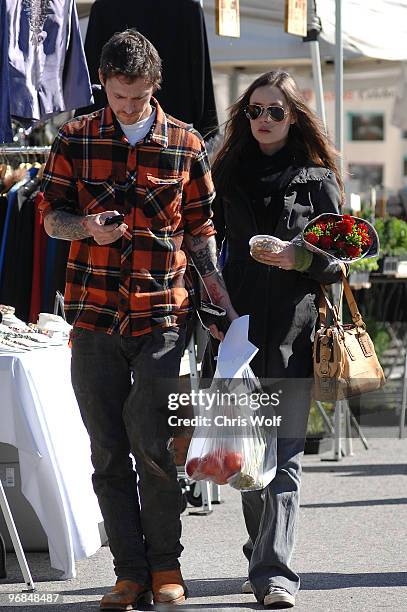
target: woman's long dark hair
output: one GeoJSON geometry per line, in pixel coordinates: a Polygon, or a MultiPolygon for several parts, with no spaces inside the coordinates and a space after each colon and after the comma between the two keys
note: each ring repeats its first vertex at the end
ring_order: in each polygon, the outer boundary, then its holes
{"type": "Polygon", "coordinates": [[[285,71],[277,70],[265,73],[256,79],[240,97],[230,109],[230,114],[225,126],[225,139],[222,147],[216,156],[213,165],[213,176],[218,193],[228,192],[236,178],[236,174],[239,162],[245,152],[252,149],[255,140],[252,134],[249,121],[244,114],[243,110],[249,103],[251,95],[257,88],[265,86],[276,86],[284,95],[296,124],[291,124],[288,135],[287,145],[295,158],[296,166],[321,166],[331,169],[335,174],[343,200],[344,193],[343,182],[336,164],[337,151],[326,135],[322,123],[310,108],[306,105],[298,88],[293,78],[285,71]]]}

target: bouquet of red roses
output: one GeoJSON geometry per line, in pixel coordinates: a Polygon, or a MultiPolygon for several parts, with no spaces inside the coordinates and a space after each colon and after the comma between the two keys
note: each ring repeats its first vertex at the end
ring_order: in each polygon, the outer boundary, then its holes
{"type": "Polygon", "coordinates": [[[365,257],[373,257],[377,255],[379,250],[379,239],[376,231],[370,223],[364,220],[348,214],[341,215],[330,213],[323,213],[307,224],[303,231],[303,241],[307,249],[327,255],[341,261],[353,262],[365,257]]]}

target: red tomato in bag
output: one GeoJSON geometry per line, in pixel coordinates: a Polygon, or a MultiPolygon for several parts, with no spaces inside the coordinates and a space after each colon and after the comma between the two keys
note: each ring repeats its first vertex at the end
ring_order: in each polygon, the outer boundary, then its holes
{"type": "Polygon", "coordinates": [[[195,473],[198,473],[198,467],[200,462],[199,458],[193,458],[187,462],[186,467],[186,472],[189,477],[192,478],[195,473]]]}
{"type": "Polygon", "coordinates": [[[236,451],[226,451],[223,461],[223,467],[224,471],[227,475],[229,477],[241,471],[243,464],[243,459],[241,453],[236,451]]]}
{"type": "Polygon", "coordinates": [[[217,453],[209,453],[202,458],[200,464],[200,469],[201,473],[207,476],[211,477],[219,474],[221,470],[221,464],[219,456],[217,453]]]}
{"type": "Polygon", "coordinates": [[[213,482],[214,480],[215,484],[222,485],[224,485],[228,483],[227,478],[230,476],[221,471],[220,473],[213,477],[213,482]]]}

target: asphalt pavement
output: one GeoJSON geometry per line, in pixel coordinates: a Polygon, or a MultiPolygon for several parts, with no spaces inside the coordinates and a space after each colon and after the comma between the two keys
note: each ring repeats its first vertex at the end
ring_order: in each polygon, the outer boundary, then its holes
{"type": "MultiPolygon", "coordinates": [[[[407,612],[407,441],[394,438],[369,439],[369,449],[365,450],[358,440],[354,440],[354,455],[345,457],[339,462],[330,461],[333,452],[304,456],[300,522],[293,567],[300,573],[302,584],[295,609],[301,612],[371,612],[384,609],[407,612]]],[[[201,612],[216,610],[233,612],[264,609],[251,596],[240,594],[241,583],[246,579],[247,566],[240,548],[246,537],[238,493],[226,486],[221,488],[222,503],[215,506],[212,514],[205,516],[190,515],[188,507],[183,516],[183,541],[182,569],[191,594],[188,601],[177,609],[201,612]]],[[[110,551],[104,546],[90,558],[77,562],[77,578],[62,581],[58,572],[50,568],[48,553],[28,553],[27,558],[39,595],[59,594],[59,601],[52,603],[43,600],[38,605],[41,610],[51,609],[55,612],[98,611],[98,601],[114,582],[110,551]]],[[[8,579],[0,581],[0,608],[28,612],[33,610],[33,604],[10,604],[10,597],[22,593],[22,578],[15,556],[8,554],[8,579]]]]}

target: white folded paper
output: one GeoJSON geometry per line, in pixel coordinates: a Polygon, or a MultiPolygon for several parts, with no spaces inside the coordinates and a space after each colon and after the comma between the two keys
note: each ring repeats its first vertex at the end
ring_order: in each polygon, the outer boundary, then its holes
{"type": "Polygon", "coordinates": [[[223,379],[234,378],[239,378],[242,373],[259,350],[257,347],[248,340],[249,322],[249,315],[244,315],[232,321],[223,341],[220,345],[215,376],[223,379]]]}

